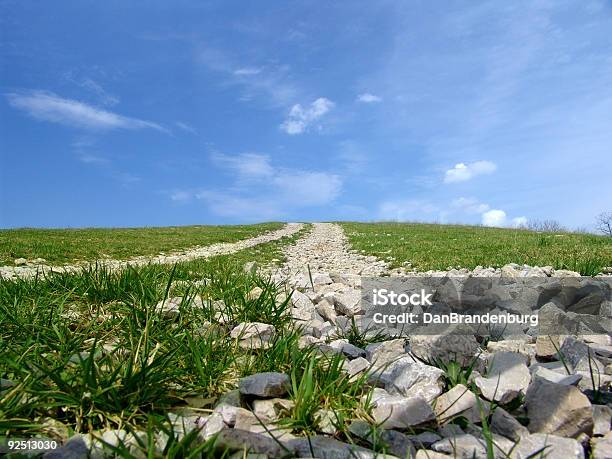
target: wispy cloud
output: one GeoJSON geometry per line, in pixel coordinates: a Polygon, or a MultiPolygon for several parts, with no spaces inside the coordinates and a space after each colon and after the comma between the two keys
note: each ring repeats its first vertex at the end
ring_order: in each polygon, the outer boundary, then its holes
{"type": "Polygon", "coordinates": [[[99,155],[83,152],[77,152],[77,159],[82,162],[86,164],[93,164],[104,165],[109,163],[109,160],[99,155]]]}
{"type": "Polygon", "coordinates": [[[444,179],[444,183],[452,183],[468,181],[477,176],[493,173],[497,168],[495,164],[489,161],[477,161],[469,164],[461,163],[456,164],[453,168],[446,171],[444,179]]]}
{"type": "Polygon", "coordinates": [[[330,204],[339,194],[342,187],[342,181],[339,175],[326,172],[316,172],[297,170],[282,170],[272,179],[272,186],[281,192],[281,193],[287,200],[288,205],[296,205],[309,207],[330,204]]]}
{"type": "Polygon", "coordinates": [[[239,179],[259,179],[268,178],[274,175],[275,171],[270,162],[269,156],[255,153],[244,153],[236,156],[232,156],[219,153],[215,153],[210,156],[213,162],[220,166],[231,170],[236,173],[239,179]]]}
{"type": "Polygon", "coordinates": [[[339,175],[323,171],[313,171],[275,166],[268,155],[252,153],[228,155],[216,153],[210,156],[213,163],[230,173],[230,183],[223,190],[209,189],[174,190],[170,195],[170,200],[177,201],[200,200],[205,202],[213,213],[221,216],[241,218],[251,220],[282,217],[290,214],[297,209],[329,205],[338,197],[342,189],[343,181],[339,175]]]}
{"type": "Polygon", "coordinates": [[[233,71],[233,74],[237,76],[250,76],[257,75],[261,73],[263,69],[258,67],[259,68],[253,67],[246,67],[242,68],[239,68],[233,71]]]}
{"type": "Polygon", "coordinates": [[[171,200],[174,201],[182,202],[190,200],[193,196],[193,193],[192,193],[188,191],[184,191],[178,190],[179,191],[175,191],[171,192],[170,197],[171,200]]]}
{"type": "Polygon", "coordinates": [[[381,102],[382,98],[373,94],[369,93],[362,93],[364,94],[360,94],[356,97],[358,102],[367,103],[374,103],[381,102]]]}
{"type": "Polygon", "coordinates": [[[176,121],[175,124],[178,128],[186,132],[193,134],[197,134],[197,130],[192,126],[184,122],[178,121],[176,121]]]}
{"type": "Polygon", "coordinates": [[[152,129],[162,132],[169,133],[167,129],[154,122],[129,117],[95,107],[79,101],[60,97],[53,93],[44,91],[29,91],[18,93],[8,93],[6,96],[11,106],[26,113],[35,119],[57,123],[77,128],[91,130],[134,129],[152,129]]]}
{"type": "Polygon", "coordinates": [[[317,99],[305,108],[300,104],[296,104],[292,107],[286,120],[281,124],[280,128],[288,134],[293,135],[304,133],[310,125],[319,119],[331,110],[335,104],[327,98],[322,97],[317,99]]]}
{"type": "Polygon", "coordinates": [[[267,65],[263,66],[247,65],[222,50],[209,47],[202,47],[197,54],[196,62],[225,77],[223,84],[236,86],[242,88],[240,100],[249,101],[256,98],[267,105],[278,108],[287,106],[299,98],[299,90],[292,78],[287,65],[267,65]]]}
{"type": "MultiPolygon", "coordinates": [[[[99,82],[88,76],[80,76],[78,71],[72,70],[64,73],[64,79],[69,82],[95,95],[101,104],[107,106],[114,106],[120,102],[120,98],[117,96],[107,91],[99,82]]],[[[99,71],[95,73],[100,73],[99,71]]]]}

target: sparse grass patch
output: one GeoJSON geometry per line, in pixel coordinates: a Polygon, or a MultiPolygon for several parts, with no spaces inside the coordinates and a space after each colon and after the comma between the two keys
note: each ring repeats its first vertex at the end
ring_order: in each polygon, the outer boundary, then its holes
{"type": "Polygon", "coordinates": [[[345,360],[341,354],[319,356],[312,352],[306,351],[302,364],[293,366],[291,370],[291,397],[295,404],[294,408],[288,417],[282,421],[299,433],[314,434],[320,428],[322,422],[330,422],[338,432],[347,435],[348,427],[346,421],[366,415],[367,407],[362,401],[362,397],[370,390],[366,384],[366,374],[357,379],[350,379],[349,375],[341,369],[345,360]],[[331,418],[326,420],[321,417],[320,410],[327,410],[331,418]]]}
{"type": "Polygon", "coordinates": [[[377,256],[389,262],[395,268],[410,262],[410,267],[422,271],[433,269],[444,270],[450,267],[460,267],[472,269],[478,266],[500,267],[509,263],[513,263],[542,266],[552,266],[557,269],[569,269],[578,271],[585,275],[597,274],[603,267],[612,265],[612,238],[580,233],[541,233],[519,229],[507,229],[470,226],[399,223],[341,223],[354,249],[365,254],[377,256]]]}
{"type": "Polygon", "coordinates": [[[337,334],[333,336],[333,339],[346,339],[351,344],[360,348],[365,348],[368,344],[380,342],[388,339],[388,335],[382,330],[377,331],[369,327],[364,328],[359,326],[352,316],[350,325],[337,334]]]}

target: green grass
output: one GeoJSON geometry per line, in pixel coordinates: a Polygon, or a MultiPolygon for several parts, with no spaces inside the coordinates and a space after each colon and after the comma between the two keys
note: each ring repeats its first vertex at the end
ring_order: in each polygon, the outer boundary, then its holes
{"type": "Polygon", "coordinates": [[[411,267],[420,271],[433,270],[444,270],[450,267],[473,268],[480,266],[500,267],[509,263],[527,264],[533,266],[552,266],[557,269],[571,269],[586,275],[597,274],[604,266],[612,266],[612,238],[579,233],[538,233],[525,230],[492,228],[469,226],[397,223],[341,223],[353,248],[363,253],[376,256],[390,262],[393,267],[398,267],[409,261],[411,267]]]}
{"type": "Polygon", "coordinates": [[[320,427],[321,419],[317,412],[322,409],[329,410],[334,413],[331,423],[340,434],[347,435],[349,420],[359,416],[367,416],[368,405],[360,399],[369,392],[369,388],[366,384],[367,374],[351,381],[347,373],[342,371],[344,357],[338,354],[317,356],[314,352],[306,351],[299,365],[294,365],[291,369],[291,397],[295,404],[290,416],[285,419],[284,423],[292,427],[294,431],[309,434],[315,434],[320,427]]]}
{"type": "MultiPolygon", "coordinates": [[[[302,233],[230,255],[178,264],[174,266],[152,265],[112,271],[102,266],[94,266],[75,274],[60,273],[34,279],[0,280],[0,376],[15,383],[0,393],[0,436],[20,437],[41,434],[60,440],[75,433],[86,433],[104,429],[120,429],[145,433],[143,449],[151,449],[151,433],[169,430],[167,414],[198,399],[200,409],[210,409],[219,396],[236,387],[240,377],[262,371],[281,371],[291,375],[294,385],[290,395],[297,407],[282,421],[298,433],[314,432],[318,422],[314,408],[324,407],[337,410],[339,425],[364,411],[359,401],[364,391],[362,385],[351,382],[341,370],[345,357],[319,355],[314,348],[299,349],[299,330],[295,329],[289,313],[289,300],[282,285],[275,284],[267,276],[244,270],[244,261],[255,261],[262,265],[282,259],[282,248],[299,237],[302,233]],[[273,324],[278,332],[268,350],[243,350],[228,332],[244,320],[273,324]],[[179,314],[164,317],[155,307],[161,299],[182,295],[179,314]],[[61,429],[48,427],[49,418],[61,422],[61,429]],[[258,296],[249,295],[255,287],[261,292],[258,296]],[[220,312],[224,317],[225,326],[218,321],[220,312]]],[[[170,431],[166,455],[170,457],[184,457],[182,451],[191,451],[193,438],[174,438],[170,431]]],[[[217,455],[209,444],[202,451],[217,455]]]]}
{"type": "Polygon", "coordinates": [[[264,232],[281,228],[283,223],[264,223],[253,225],[219,226],[201,226],[125,228],[45,229],[20,229],[0,230],[0,265],[12,265],[16,258],[25,258],[29,260],[43,258],[50,264],[72,263],[80,261],[89,261],[106,258],[123,259],[141,255],[153,255],[163,252],[179,251],[195,246],[203,246],[223,242],[232,242],[256,236],[264,232]]]}

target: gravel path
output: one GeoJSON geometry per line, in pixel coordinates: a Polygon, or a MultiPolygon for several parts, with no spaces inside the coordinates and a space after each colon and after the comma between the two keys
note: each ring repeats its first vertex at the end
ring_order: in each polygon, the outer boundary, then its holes
{"type": "Polygon", "coordinates": [[[331,223],[313,223],[312,229],[307,235],[300,239],[296,243],[286,247],[284,253],[287,260],[281,269],[284,274],[291,274],[299,272],[307,272],[309,266],[312,273],[331,273],[378,276],[388,272],[387,263],[372,256],[364,256],[352,250],[346,237],[340,225],[331,223]]]}
{"type": "MultiPolygon", "coordinates": [[[[294,234],[302,229],[304,225],[300,223],[288,223],[279,230],[267,232],[258,236],[233,243],[219,243],[206,246],[192,248],[183,252],[168,255],[142,256],[134,257],[128,260],[102,260],[97,262],[114,270],[128,266],[138,266],[149,264],[170,264],[197,259],[229,254],[264,243],[270,242],[294,234]]],[[[6,266],[0,267],[0,277],[7,278],[26,278],[33,277],[36,273],[61,272],[75,272],[94,263],[81,263],[83,264],[56,266],[6,266]]]]}

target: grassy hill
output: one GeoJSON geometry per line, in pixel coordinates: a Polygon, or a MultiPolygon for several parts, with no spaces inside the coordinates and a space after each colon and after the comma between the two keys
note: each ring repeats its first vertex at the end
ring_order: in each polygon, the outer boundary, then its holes
{"type": "Polygon", "coordinates": [[[552,266],[557,269],[570,269],[586,275],[597,274],[604,266],[612,266],[612,238],[588,234],[564,232],[556,233],[536,232],[519,229],[508,229],[471,226],[401,223],[341,223],[352,246],[358,251],[390,261],[393,266],[402,266],[405,262],[420,271],[435,269],[444,270],[450,267],[474,268],[478,266],[488,266],[499,267],[509,263],[527,264],[533,266],[552,266]]]}
{"type": "Polygon", "coordinates": [[[72,263],[78,261],[88,261],[105,258],[122,259],[143,255],[153,255],[163,252],[182,250],[195,246],[203,246],[215,243],[232,242],[256,236],[265,232],[281,228],[283,223],[264,223],[253,225],[195,226],[124,228],[45,229],[36,229],[26,228],[22,229],[0,230],[0,265],[13,264],[14,259],[22,257],[28,259],[43,258],[50,264],[72,263]]]}

